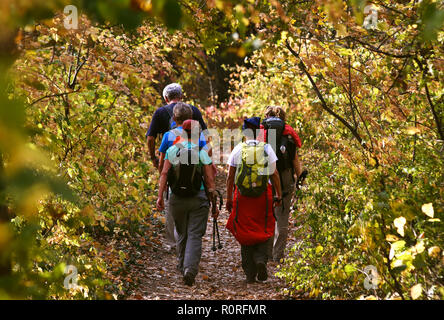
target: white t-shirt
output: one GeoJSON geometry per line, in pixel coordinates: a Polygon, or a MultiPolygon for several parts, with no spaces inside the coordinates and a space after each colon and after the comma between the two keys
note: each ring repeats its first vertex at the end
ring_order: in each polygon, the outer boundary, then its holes
{"type": "MultiPolygon", "coordinates": [[[[227,164],[233,167],[237,167],[241,162],[242,161],[241,157],[242,143],[239,143],[233,150],[230,155],[227,164]]],[[[278,159],[274,151],[270,145],[266,144],[264,148],[269,158],[269,166],[273,165],[278,159]]],[[[256,145],[260,142],[257,140],[247,140],[246,143],[250,145],[256,145]]]]}

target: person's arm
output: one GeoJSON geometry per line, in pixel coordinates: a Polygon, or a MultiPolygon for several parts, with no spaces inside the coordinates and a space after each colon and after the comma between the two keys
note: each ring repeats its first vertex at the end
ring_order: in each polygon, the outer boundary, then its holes
{"type": "MultiPolygon", "coordinates": [[[[199,146],[203,148],[207,153],[210,156],[208,157],[212,157],[212,151],[211,138],[210,136],[206,137],[203,133],[201,133],[199,142],[199,146]]],[[[215,178],[217,174],[217,167],[213,161],[211,165],[213,177],[215,178]]]]}
{"type": "MultiPolygon", "coordinates": [[[[204,149],[211,158],[212,156],[212,148],[211,141],[210,137],[205,137],[202,133],[201,135],[201,140],[199,141],[203,141],[202,144],[204,147],[204,149]]],[[[217,175],[217,165],[216,167],[214,160],[211,165],[211,169],[214,180],[217,175]]]]}
{"type": "Polygon", "coordinates": [[[204,170],[204,180],[205,184],[210,192],[213,191],[215,191],[215,181],[213,176],[212,173],[211,165],[205,165],[203,166],[204,170]]]}
{"type": "Polygon", "coordinates": [[[147,141],[149,152],[150,158],[153,163],[153,164],[157,169],[159,166],[159,161],[155,153],[155,137],[153,136],[147,136],[147,141]]]}
{"type": "Polygon", "coordinates": [[[212,170],[212,165],[205,165],[203,166],[204,172],[204,182],[207,187],[210,199],[209,199],[213,206],[212,215],[213,218],[217,218],[219,214],[219,211],[217,206],[215,197],[216,197],[214,176],[212,170]]]}
{"type": "Polygon", "coordinates": [[[277,197],[279,201],[273,203],[274,206],[279,206],[282,199],[282,193],[280,177],[279,173],[276,166],[278,160],[277,156],[270,145],[268,143],[266,146],[266,151],[269,157],[269,170],[273,170],[274,167],[274,173],[270,176],[271,182],[276,194],[275,196],[277,197]]]}
{"type": "Polygon", "coordinates": [[[203,119],[201,112],[198,108],[193,106],[192,108],[193,110],[193,120],[195,120],[199,121],[201,128],[202,132],[203,131],[207,129],[207,126],[203,119]]]}
{"type": "Polygon", "coordinates": [[[276,197],[278,198],[278,201],[273,203],[275,206],[279,206],[282,200],[282,192],[280,179],[279,174],[277,169],[275,169],[275,171],[273,175],[271,177],[271,182],[273,186],[276,193],[276,197]]]}
{"type": "Polygon", "coordinates": [[[212,138],[209,137],[205,138],[206,146],[208,150],[207,152],[210,157],[212,157],[212,150],[211,139],[212,138]]]}
{"type": "Polygon", "coordinates": [[[159,134],[163,133],[162,128],[162,119],[161,112],[162,108],[158,108],[154,113],[151,121],[150,126],[146,134],[149,154],[154,166],[158,168],[159,164],[159,160],[156,156],[155,149],[155,142],[156,138],[159,134]]]}
{"type": "Polygon", "coordinates": [[[294,167],[296,177],[295,178],[295,182],[299,178],[302,172],[302,167],[301,162],[298,155],[297,149],[296,148],[295,155],[295,156],[293,160],[293,169],[294,167]]]}
{"type": "Polygon", "coordinates": [[[233,207],[233,195],[234,183],[235,179],[236,167],[230,166],[229,165],[229,169],[226,182],[227,187],[226,192],[227,193],[226,208],[228,212],[232,212],[231,211],[233,207]]]}
{"type": "Polygon", "coordinates": [[[199,147],[206,151],[209,156],[212,157],[212,151],[211,138],[209,135],[208,137],[202,132],[200,133],[199,142],[199,147]]]}
{"type": "Polygon", "coordinates": [[[163,169],[165,161],[165,153],[161,152],[160,155],[159,165],[158,167],[159,173],[161,173],[163,169]]]}
{"type": "Polygon", "coordinates": [[[168,172],[171,167],[171,164],[168,159],[166,159],[160,177],[158,194],[158,198],[156,204],[157,209],[160,210],[164,210],[165,208],[164,202],[163,195],[166,190],[167,186],[167,178],[168,172]]]}

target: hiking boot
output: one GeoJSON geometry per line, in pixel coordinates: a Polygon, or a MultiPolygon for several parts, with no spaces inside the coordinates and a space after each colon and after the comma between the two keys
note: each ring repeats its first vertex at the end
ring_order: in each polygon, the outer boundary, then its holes
{"type": "Polygon", "coordinates": [[[267,268],[265,263],[261,262],[257,264],[257,272],[258,270],[257,279],[260,281],[266,281],[268,279],[267,268]]]}
{"type": "Polygon", "coordinates": [[[195,280],[195,275],[194,275],[190,272],[189,271],[185,271],[185,272],[183,279],[184,282],[186,284],[184,285],[191,286],[194,284],[195,280]]]}
{"type": "Polygon", "coordinates": [[[247,275],[246,280],[246,281],[248,284],[255,283],[256,281],[256,275],[247,275]]]}

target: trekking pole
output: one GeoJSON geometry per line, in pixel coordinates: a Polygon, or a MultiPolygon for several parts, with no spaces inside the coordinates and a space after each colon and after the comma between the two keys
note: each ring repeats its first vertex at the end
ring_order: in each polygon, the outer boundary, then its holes
{"type": "MultiPolygon", "coordinates": [[[[217,219],[215,219],[216,229],[218,241],[218,249],[222,249],[223,247],[220,240],[220,235],[217,222],[217,219]]],[[[219,192],[221,191],[216,190],[217,194],[218,192],[219,200],[219,213],[222,209],[223,205],[223,198],[221,193],[219,192]]]]}
{"type": "Polygon", "coordinates": [[[213,239],[212,251],[216,251],[217,250],[215,242],[215,232],[216,228],[215,230],[216,219],[213,219],[213,228],[212,241],[213,239]]]}
{"type": "MultiPolygon", "coordinates": [[[[215,251],[218,249],[222,249],[223,247],[220,240],[220,236],[217,222],[217,218],[213,218],[213,243],[212,250],[215,251]],[[218,247],[216,248],[216,234],[217,232],[218,243],[218,247]]],[[[217,189],[216,191],[219,197],[219,211],[223,210],[222,209],[223,203],[223,199],[221,194],[217,189]]],[[[213,203],[213,208],[215,208],[214,205],[213,203]]]]}
{"type": "Polygon", "coordinates": [[[300,190],[300,187],[301,189],[303,183],[306,178],[308,173],[307,169],[304,169],[300,176],[299,176],[297,181],[296,184],[296,189],[299,190],[300,190]]]}
{"type": "Polygon", "coordinates": [[[222,245],[220,240],[220,236],[218,228],[217,220],[215,219],[216,230],[217,234],[218,242],[218,249],[222,249],[223,246],[222,245]]]}

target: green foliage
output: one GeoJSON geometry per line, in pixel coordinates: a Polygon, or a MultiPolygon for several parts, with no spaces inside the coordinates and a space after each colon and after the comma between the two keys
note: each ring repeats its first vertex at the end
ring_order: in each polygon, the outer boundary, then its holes
{"type": "MultiPolygon", "coordinates": [[[[162,27],[148,26],[139,30],[137,36],[125,36],[122,28],[94,28],[86,17],[80,17],[80,31],[68,31],[63,28],[63,17],[54,15],[55,10],[66,4],[62,1],[34,3],[35,14],[30,13],[31,3],[23,1],[10,7],[16,20],[8,22],[11,29],[32,23],[36,26],[23,28],[13,42],[21,48],[21,54],[11,69],[10,65],[17,57],[4,50],[0,59],[2,72],[0,98],[0,299],[30,298],[95,299],[118,297],[114,293],[121,293],[120,286],[110,282],[109,270],[114,270],[113,261],[107,258],[113,256],[114,248],[102,248],[97,240],[109,232],[117,234],[121,229],[145,226],[143,234],[149,242],[153,239],[158,217],[151,210],[155,189],[155,171],[148,163],[143,139],[149,119],[145,112],[161,104],[156,84],[174,71],[166,58],[172,46],[193,47],[193,41],[171,36],[162,27]],[[76,266],[78,274],[78,288],[69,290],[64,287],[65,269],[69,265],[76,266]],[[52,18],[41,23],[34,22],[44,18],[52,18]],[[117,57],[116,70],[110,70],[117,57]],[[116,82],[118,74],[124,77],[116,82]]],[[[127,27],[134,27],[141,22],[141,15],[129,7],[130,1],[115,1],[113,5],[90,1],[73,3],[101,22],[102,15],[109,15],[107,22],[122,24],[127,27]]],[[[169,27],[177,27],[180,12],[175,1],[159,2],[154,15],[164,14],[165,19],[172,20],[168,12],[172,9],[175,22],[169,27]]],[[[9,45],[11,38],[0,38],[9,45]]],[[[182,54],[181,58],[186,59],[188,54],[182,54]]]]}
{"type": "Polygon", "coordinates": [[[435,2],[425,2],[420,6],[403,3],[396,6],[379,13],[378,32],[362,29],[353,16],[365,7],[365,2],[354,2],[354,13],[338,1],[325,1],[323,6],[299,7],[297,16],[292,6],[283,6],[283,13],[268,13],[284,22],[284,15],[294,20],[292,24],[284,23],[270,33],[261,33],[267,45],[248,60],[251,68],[239,67],[233,74],[233,94],[242,104],[243,111],[249,115],[260,115],[268,104],[278,104],[286,109],[289,124],[298,129],[303,142],[301,156],[310,173],[305,189],[299,195],[299,206],[294,213],[300,224],[295,235],[298,241],[277,274],[288,282],[285,292],[295,297],[308,295],[313,298],[331,298],[442,299],[444,292],[442,284],[443,210],[442,137],[442,71],[437,58],[442,55],[441,7],[435,2]],[[368,266],[375,266],[379,276],[378,288],[368,291],[364,285],[368,266]],[[390,37],[389,28],[400,28],[396,38],[390,37]],[[404,14],[408,19],[403,22],[398,15],[404,14]],[[376,49],[378,43],[385,44],[376,49]]]}
{"type": "Polygon", "coordinates": [[[438,32],[441,31],[444,24],[444,12],[437,2],[429,1],[422,1],[420,7],[420,15],[422,24],[421,26],[422,36],[425,41],[431,41],[436,40],[438,36],[438,32]]]}
{"type": "Polygon", "coordinates": [[[160,103],[163,85],[175,80],[181,82],[190,99],[207,105],[225,99],[230,85],[231,100],[205,110],[209,125],[218,129],[238,127],[243,116],[261,115],[266,105],[282,105],[287,111],[287,122],[298,130],[303,141],[301,156],[310,174],[295,214],[301,223],[296,234],[298,241],[278,273],[287,283],[286,293],[295,297],[307,292],[311,298],[443,298],[443,181],[442,68],[444,11],[439,1],[380,1],[376,28],[363,29],[366,1],[327,0],[294,2],[264,1],[180,1],[173,0],[55,1],[6,1],[0,19],[3,30],[0,39],[0,269],[0,298],[85,299],[122,297],[125,268],[135,259],[119,248],[101,246],[98,240],[134,235],[149,243],[155,242],[160,218],[153,210],[158,175],[148,160],[144,137],[152,112],[160,103]],[[68,4],[78,5],[80,16],[79,30],[64,30],[63,16],[54,13],[68,4]],[[78,267],[79,287],[76,291],[63,288],[64,272],[67,265],[78,267]],[[375,266],[380,277],[376,288],[369,291],[364,286],[368,266],[375,266]]]}

